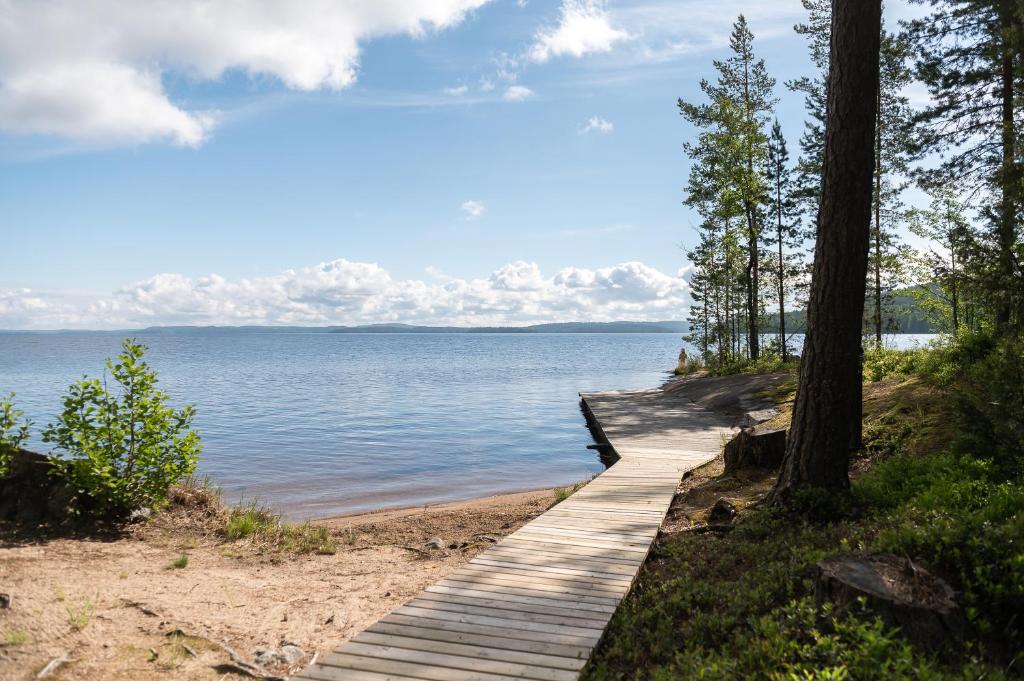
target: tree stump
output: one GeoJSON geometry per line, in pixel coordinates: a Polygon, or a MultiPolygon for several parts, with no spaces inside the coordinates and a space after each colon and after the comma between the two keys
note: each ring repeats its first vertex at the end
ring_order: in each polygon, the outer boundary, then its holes
{"type": "Polygon", "coordinates": [[[743,429],[724,448],[724,474],[729,475],[742,468],[753,467],[768,469],[773,469],[780,466],[785,453],[786,439],[786,429],[777,429],[760,432],[756,432],[751,429],[743,429]]]}
{"type": "Polygon", "coordinates": [[[940,651],[952,641],[963,640],[964,616],[955,601],[955,593],[949,584],[910,561],[890,554],[867,555],[858,553],[842,553],[825,558],[819,562],[815,590],[816,601],[820,604],[828,600],[835,605],[834,613],[838,618],[845,614],[861,599],[869,611],[880,617],[888,626],[898,627],[910,642],[929,651],[940,651]]]}

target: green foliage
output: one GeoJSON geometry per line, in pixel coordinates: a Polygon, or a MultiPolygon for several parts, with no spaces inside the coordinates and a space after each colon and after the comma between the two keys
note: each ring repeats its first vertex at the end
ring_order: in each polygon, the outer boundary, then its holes
{"type": "Polygon", "coordinates": [[[928,351],[923,349],[899,350],[882,347],[870,346],[865,350],[863,367],[865,379],[876,382],[887,378],[898,377],[905,377],[916,373],[920,373],[928,351]]]}
{"type": "Polygon", "coordinates": [[[992,460],[999,474],[1007,479],[1024,477],[1024,339],[1002,338],[982,358],[963,367],[955,402],[959,416],[961,435],[957,444],[958,449],[992,460]]]}
{"type": "Polygon", "coordinates": [[[264,545],[270,549],[287,553],[333,555],[337,550],[337,544],[325,528],[306,523],[296,524],[282,522],[281,517],[267,508],[254,503],[234,508],[230,512],[223,530],[224,536],[231,541],[248,540],[255,543],[264,545]]]}
{"type": "Polygon", "coordinates": [[[584,487],[588,481],[584,480],[585,481],[580,481],[568,487],[558,487],[553,490],[554,501],[552,506],[556,505],[569,498],[573,494],[584,487]]]}
{"type": "Polygon", "coordinates": [[[169,563],[168,569],[183,569],[188,566],[189,558],[186,553],[182,552],[179,557],[169,563]]]}
{"type": "Polygon", "coordinates": [[[15,408],[14,403],[15,394],[11,393],[5,397],[0,397],[0,476],[6,472],[11,456],[29,437],[30,422],[23,419],[23,412],[15,408]]]}
{"type": "Polygon", "coordinates": [[[796,372],[799,364],[799,358],[791,358],[786,361],[781,360],[780,353],[773,351],[774,346],[768,345],[757,361],[742,357],[736,357],[724,362],[711,361],[707,367],[709,375],[718,376],[732,375],[743,373],[760,374],[765,373],[796,372]]]}
{"type": "Polygon", "coordinates": [[[201,448],[199,436],[191,427],[195,411],[191,406],[175,409],[167,405],[168,395],[157,388],[157,375],[143,359],[146,347],[126,338],[116,362],[107,359],[106,367],[118,389],[117,395],[108,390],[106,380],[84,378],[71,385],[63,403],[63,410],[55,424],[50,424],[43,432],[43,440],[52,444],[65,456],[55,460],[57,470],[105,512],[121,512],[162,502],[171,484],[194,471],[201,448]]]}

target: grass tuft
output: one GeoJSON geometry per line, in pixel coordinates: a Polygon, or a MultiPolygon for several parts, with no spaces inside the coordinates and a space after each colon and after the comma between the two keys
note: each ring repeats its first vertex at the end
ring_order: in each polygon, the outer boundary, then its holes
{"type": "Polygon", "coordinates": [[[189,558],[186,553],[182,552],[179,557],[169,563],[166,569],[183,569],[188,566],[189,558]]]}

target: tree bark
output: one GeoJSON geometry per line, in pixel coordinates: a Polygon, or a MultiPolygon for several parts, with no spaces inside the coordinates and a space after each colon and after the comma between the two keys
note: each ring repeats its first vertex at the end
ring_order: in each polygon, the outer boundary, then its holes
{"type": "MultiPolygon", "coordinates": [[[[778,287],[779,309],[779,337],[781,358],[783,362],[788,361],[788,351],[785,328],[785,264],[783,250],[783,230],[781,196],[781,189],[777,180],[776,187],[777,234],[778,242],[778,260],[779,274],[778,287]]],[[[780,169],[776,168],[777,178],[780,169]]]]}
{"type": "Polygon", "coordinates": [[[859,440],[862,377],[861,338],[870,232],[875,121],[875,96],[879,86],[880,0],[833,0],[831,48],[821,199],[808,312],[808,326],[791,429],[781,473],[771,498],[776,503],[786,503],[794,490],[803,487],[846,489],[849,485],[848,471],[850,446],[859,440]]]}
{"type": "Polygon", "coordinates": [[[882,348],[882,301],[881,278],[881,209],[882,195],[881,180],[882,176],[881,155],[882,144],[881,133],[881,91],[880,87],[876,99],[875,163],[874,228],[874,246],[875,250],[874,267],[874,301],[875,309],[874,314],[875,340],[876,348],[882,348]]]}
{"type": "Polygon", "coordinates": [[[1002,34],[1001,82],[1002,160],[1000,183],[1002,194],[1000,203],[998,237],[1000,286],[1002,294],[997,301],[995,323],[997,333],[1004,334],[1010,329],[1013,309],[1013,297],[1011,293],[1014,274],[1014,248],[1016,240],[1016,228],[1015,224],[1017,191],[1014,115],[1014,50],[1010,37],[1013,26],[1014,3],[1004,0],[1000,9],[1002,34]]]}

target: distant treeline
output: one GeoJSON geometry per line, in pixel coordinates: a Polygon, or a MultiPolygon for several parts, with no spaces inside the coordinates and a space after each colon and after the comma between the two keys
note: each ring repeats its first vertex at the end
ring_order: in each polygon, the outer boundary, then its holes
{"type": "MultiPolygon", "coordinates": [[[[885,333],[928,334],[939,333],[941,330],[918,305],[916,299],[910,295],[908,290],[894,292],[886,308],[885,333]]],[[[787,333],[803,333],[806,329],[806,315],[804,309],[795,311],[787,311],[785,318],[785,328],[787,333]]],[[[766,317],[762,330],[768,333],[777,333],[779,328],[779,315],[775,313],[766,317]]],[[[867,323],[865,329],[871,326],[867,323]]]]}

